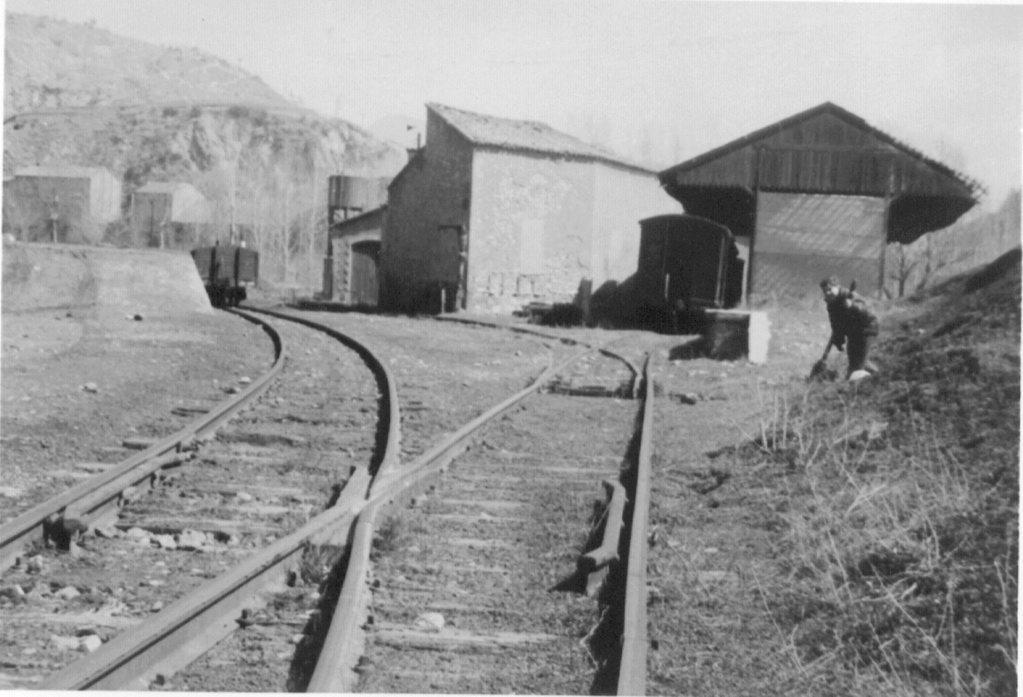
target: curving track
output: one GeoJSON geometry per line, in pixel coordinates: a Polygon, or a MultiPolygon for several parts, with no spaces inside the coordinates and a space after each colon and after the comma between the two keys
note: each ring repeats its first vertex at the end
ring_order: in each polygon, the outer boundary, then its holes
{"type": "Polygon", "coordinates": [[[359,691],[384,692],[498,693],[503,692],[587,694],[594,676],[589,654],[601,649],[583,644],[597,620],[596,603],[579,600],[580,586],[571,579],[588,533],[588,516],[603,479],[619,479],[632,436],[637,403],[623,400],[595,399],[550,393],[534,397],[506,417],[486,426],[473,446],[424,494],[416,495],[412,508],[397,511],[381,521],[382,542],[373,567],[372,621],[367,630],[367,651],[360,665],[359,691]],[[594,434],[593,422],[604,424],[598,437],[580,438],[579,434],[594,434]]]}
{"type": "MultiPolygon", "coordinates": [[[[29,587],[41,595],[30,612],[5,611],[6,640],[23,642],[41,632],[60,637],[69,633],[92,632],[105,643],[85,660],[73,661],[75,654],[58,653],[58,662],[34,662],[41,669],[65,666],[40,684],[54,688],[143,686],[194,658],[196,627],[208,639],[238,626],[230,616],[240,608],[253,609],[261,604],[254,587],[300,579],[304,546],[318,536],[343,546],[345,535],[334,521],[308,522],[337,500],[337,493],[347,481],[364,493],[380,440],[378,421],[385,430],[392,418],[380,408],[378,382],[359,355],[321,334],[297,338],[296,333],[310,330],[282,322],[283,343],[307,347],[288,356],[283,380],[270,388],[286,359],[279,340],[275,367],[245,391],[250,399],[270,390],[261,403],[238,417],[194,457],[185,447],[209,439],[239,405],[224,404],[161,443],[78,488],[93,503],[83,504],[74,490],[36,508],[53,512],[41,527],[68,533],[72,560],[62,565],[61,574],[80,580],[103,568],[101,580],[115,598],[98,608],[46,596],[51,588],[38,581],[43,570],[22,562],[8,573],[4,583],[29,587]],[[170,471],[159,465],[162,452],[188,456],[170,471]],[[159,644],[169,638],[181,644],[175,651],[157,648],[140,655],[142,644],[159,644]],[[140,475],[145,483],[163,484],[146,496],[138,485],[140,475]],[[324,383],[346,384],[346,391],[323,391],[324,383]],[[39,605],[54,606],[40,624],[39,605]]],[[[24,670],[20,679],[28,684],[39,678],[24,670]]],[[[4,535],[5,544],[23,536],[4,535]]],[[[5,525],[4,532],[29,526],[5,525]]]]}
{"type": "MultiPolygon", "coordinates": [[[[636,618],[636,604],[645,609],[643,499],[635,484],[643,480],[634,400],[580,398],[586,394],[624,395],[636,392],[637,367],[608,352],[600,357],[557,335],[493,341],[496,350],[470,366],[462,359],[431,366],[420,335],[397,336],[393,324],[381,323],[374,348],[335,329],[301,341],[306,351],[288,356],[284,380],[179,468],[181,475],[146,497],[118,495],[94,515],[66,516],[77,504],[63,502],[62,529],[86,544],[81,563],[123,566],[124,578],[147,577],[97,651],[50,674],[39,686],[55,689],[147,687],[216,691],[331,690],[481,692],[521,691],[587,693],[617,679],[622,626],[633,655],[626,660],[619,691],[641,691],[645,617],[636,618]],[[634,505],[608,506],[611,522],[588,521],[595,494],[621,478],[634,505]],[[636,519],[639,538],[622,535],[619,548],[594,565],[579,556],[600,544],[599,535],[636,519]],[[598,587],[585,571],[608,576],[599,604],[585,593],[598,587]],[[516,394],[481,415],[497,393],[516,394]],[[447,474],[442,474],[474,438],[476,443],[447,474]],[[399,458],[397,401],[404,409],[399,458]],[[101,531],[98,538],[75,537],[85,530],[101,531]],[[436,388],[446,373],[452,377],[445,391],[436,388]],[[602,437],[571,439],[582,432],[602,437]]],[[[319,327],[283,328],[285,347],[291,334],[319,327]]]]}

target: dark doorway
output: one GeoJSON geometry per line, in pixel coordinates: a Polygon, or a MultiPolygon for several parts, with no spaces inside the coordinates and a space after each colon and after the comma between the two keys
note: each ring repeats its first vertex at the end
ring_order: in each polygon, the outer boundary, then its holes
{"type": "Polygon", "coordinates": [[[357,305],[367,305],[376,306],[378,302],[378,264],[380,252],[380,241],[365,241],[351,245],[351,303],[357,305]]]}

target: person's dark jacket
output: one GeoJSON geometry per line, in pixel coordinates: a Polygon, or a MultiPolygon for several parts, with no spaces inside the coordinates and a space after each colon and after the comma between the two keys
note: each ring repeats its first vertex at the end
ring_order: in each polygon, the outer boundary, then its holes
{"type": "Polygon", "coordinates": [[[878,321],[876,317],[869,307],[865,299],[854,292],[843,289],[835,299],[827,303],[827,309],[832,331],[831,340],[834,346],[841,351],[844,347],[847,336],[877,336],[879,332],[878,321]]]}

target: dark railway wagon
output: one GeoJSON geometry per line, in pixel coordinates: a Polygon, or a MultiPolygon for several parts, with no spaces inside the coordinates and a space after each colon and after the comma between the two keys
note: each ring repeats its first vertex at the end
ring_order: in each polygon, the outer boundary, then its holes
{"type": "Polygon", "coordinates": [[[235,306],[247,298],[247,287],[255,285],[258,281],[259,269],[259,256],[256,251],[237,246],[218,246],[198,248],[192,251],[192,255],[211,302],[214,307],[235,306]]]}
{"type": "Polygon", "coordinates": [[[635,283],[635,301],[644,313],[660,316],[676,325],[706,309],[734,307],[742,298],[743,261],[739,257],[732,233],[724,226],[707,219],[687,214],[657,216],[640,221],[641,233],[639,260],[635,283]]]}

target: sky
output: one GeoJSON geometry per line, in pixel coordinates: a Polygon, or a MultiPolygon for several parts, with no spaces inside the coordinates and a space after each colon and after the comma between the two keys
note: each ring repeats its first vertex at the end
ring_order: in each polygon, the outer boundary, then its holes
{"type": "MultiPolygon", "coordinates": [[[[114,33],[159,45],[199,48],[258,75],[275,90],[316,111],[373,129],[401,119],[422,123],[429,102],[506,118],[536,120],[659,168],[682,162],[752,131],[830,100],[912,147],[983,183],[989,192],[986,208],[997,207],[1011,189],[1020,187],[1023,156],[1023,3],[963,4],[645,0],[59,0],[6,0],[7,11],[94,22],[114,33]]],[[[394,139],[402,138],[401,128],[387,132],[394,139]]]]}

